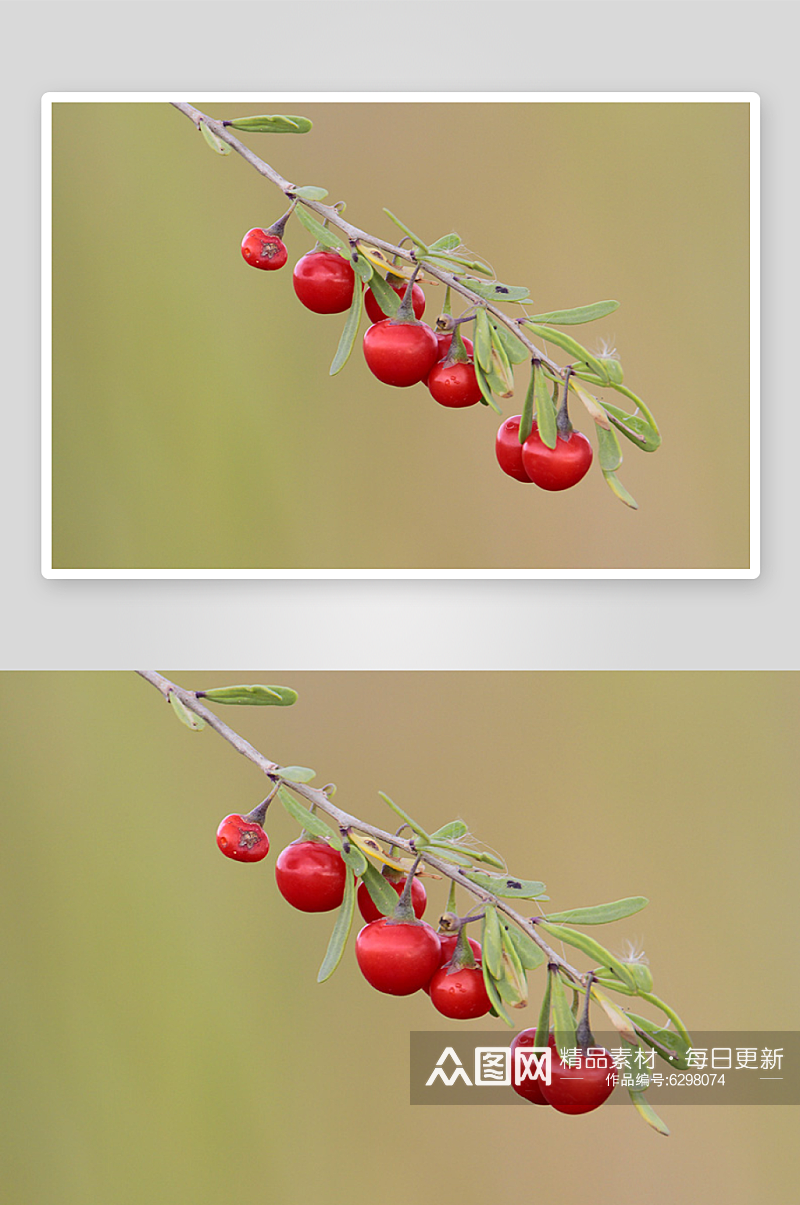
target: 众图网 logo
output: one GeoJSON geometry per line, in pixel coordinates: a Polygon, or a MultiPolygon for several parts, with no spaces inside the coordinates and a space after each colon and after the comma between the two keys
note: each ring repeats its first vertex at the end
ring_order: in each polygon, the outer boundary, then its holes
{"type": "Polygon", "coordinates": [[[471,1080],[461,1060],[453,1048],[448,1046],[444,1049],[426,1082],[426,1088],[438,1081],[449,1087],[458,1082],[470,1087],[505,1086],[520,1085],[537,1080],[549,1085],[551,1081],[551,1049],[547,1047],[519,1047],[513,1051],[508,1047],[475,1046],[473,1076],[471,1080]]]}

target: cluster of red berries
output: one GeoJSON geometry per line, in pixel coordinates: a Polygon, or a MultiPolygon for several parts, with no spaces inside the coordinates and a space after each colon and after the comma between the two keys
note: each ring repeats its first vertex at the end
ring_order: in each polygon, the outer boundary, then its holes
{"type": "Polygon", "coordinates": [[[529,437],[521,444],[519,438],[521,415],[516,415],[506,420],[499,429],[496,439],[496,455],[499,465],[508,476],[523,483],[532,483],[548,491],[560,491],[574,486],[585,476],[592,462],[593,452],[590,442],[581,432],[573,429],[567,438],[559,434],[554,449],[550,449],[542,440],[535,419],[529,437]]]}
{"type": "MultiPolygon", "coordinates": [[[[422,919],[428,902],[424,884],[412,873],[410,888],[405,875],[386,868],[388,882],[398,896],[398,910],[393,917],[381,915],[364,883],[359,884],[356,899],[365,924],[356,937],[356,959],[361,972],[372,987],[389,995],[404,996],[425,990],[438,1012],[451,1019],[470,1020],[486,1015],[492,1008],[483,979],[481,943],[452,933],[440,933],[422,919]],[[411,906],[404,914],[403,901],[411,906]]],[[[282,896],[295,908],[308,914],[335,910],[342,905],[349,870],[340,853],[322,840],[301,838],[280,851],[275,868],[276,883],[282,896]]],[[[603,1104],[613,1089],[615,1081],[613,1058],[601,1047],[588,1066],[585,1059],[577,1067],[560,1059],[552,1032],[547,1040],[551,1050],[551,1084],[529,1078],[513,1083],[514,1091],[533,1104],[548,1105],[565,1114],[587,1113],[603,1104]]],[[[261,861],[269,852],[269,841],[262,824],[266,809],[264,804],[247,815],[233,814],[222,820],[217,832],[217,844],[225,855],[240,862],[261,861]]],[[[536,1046],[536,1029],[526,1029],[515,1036],[511,1046],[513,1061],[516,1048],[536,1046]]]]}
{"type": "MultiPolygon", "coordinates": [[[[403,997],[424,989],[439,1012],[452,1019],[474,1019],[489,1013],[491,1005],[484,985],[480,943],[469,939],[470,954],[456,954],[457,935],[437,933],[431,925],[421,919],[427,906],[427,893],[421,881],[413,875],[409,894],[414,916],[403,919],[381,915],[363,882],[358,888],[357,904],[366,923],[356,938],[356,959],[363,975],[375,990],[403,997]]],[[[348,869],[340,853],[322,840],[300,839],[283,849],[276,860],[275,875],[278,889],[287,902],[300,911],[312,913],[336,910],[342,903],[348,869]]],[[[223,854],[237,861],[252,862],[263,860],[270,844],[261,824],[250,815],[229,815],[220,823],[216,841],[223,854]]],[[[389,882],[398,895],[398,905],[408,877],[395,871],[389,882]]]]}

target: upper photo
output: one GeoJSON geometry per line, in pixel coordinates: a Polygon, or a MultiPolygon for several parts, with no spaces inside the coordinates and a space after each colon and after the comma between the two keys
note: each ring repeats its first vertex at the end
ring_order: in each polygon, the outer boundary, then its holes
{"type": "Polygon", "coordinates": [[[758,97],[751,93],[47,94],[43,99],[43,470],[42,573],[49,578],[752,578],[759,574],[758,222],[758,97]]]}

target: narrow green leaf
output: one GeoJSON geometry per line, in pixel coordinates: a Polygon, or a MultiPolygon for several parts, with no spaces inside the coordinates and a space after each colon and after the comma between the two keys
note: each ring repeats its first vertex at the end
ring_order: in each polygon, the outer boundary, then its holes
{"type": "Polygon", "coordinates": [[[569,335],[561,331],[526,320],[524,326],[536,336],[554,344],[580,361],[589,365],[602,380],[608,383],[608,379],[603,365],[600,360],[569,335]]]}
{"type": "Polygon", "coordinates": [[[411,240],[415,245],[419,247],[425,252],[429,252],[429,247],[417,236],[394,214],[387,208],[384,207],[384,212],[411,240]]]}
{"type": "Polygon", "coordinates": [[[282,778],[295,783],[305,784],[313,780],[316,775],[315,771],[307,767],[293,766],[288,767],[281,767],[279,772],[282,778]]]}
{"type": "Polygon", "coordinates": [[[632,415],[608,402],[604,401],[603,405],[613,425],[636,446],[643,451],[652,452],[658,449],[661,444],[660,432],[649,420],[639,415],[632,415]]]}
{"type": "Polygon", "coordinates": [[[548,913],[547,919],[553,922],[575,924],[601,924],[608,923],[622,919],[639,912],[646,907],[649,901],[646,897],[630,897],[607,904],[578,908],[565,911],[548,913]]]}
{"type": "Polygon", "coordinates": [[[551,1002],[553,1017],[553,1025],[556,1044],[560,1054],[576,1048],[576,1023],[560,975],[554,971],[550,977],[552,981],[551,990],[551,1002]]]}
{"type": "Polygon", "coordinates": [[[540,928],[557,939],[583,952],[603,966],[611,969],[618,978],[632,988],[637,987],[627,967],[618,959],[593,938],[580,932],[558,924],[552,924],[548,921],[537,921],[540,928]]]}
{"type": "Polygon", "coordinates": [[[538,432],[543,443],[550,449],[555,449],[557,437],[556,414],[556,408],[547,387],[547,382],[541,364],[537,362],[533,369],[535,410],[538,432]]]}
{"type": "Polygon", "coordinates": [[[277,797],[288,814],[308,832],[327,841],[334,849],[341,850],[342,843],[340,835],[336,832],[315,813],[313,813],[295,798],[286,787],[282,786],[278,788],[277,797]]]}
{"type": "Polygon", "coordinates": [[[475,318],[475,342],[474,349],[476,361],[487,375],[492,371],[492,349],[491,332],[487,313],[485,309],[478,308],[475,318]]]}
{"type": "Polygon", "coordinates": [[[501,396],[513,394],[514,380],[510,362],[502,342],[496,330],[490,322],[489,326],[492,350],[492,359],[493,369],[498,378],[505,386],[505,391],[501,392],[501,396]]]}
{"type": "Polygon", "coordinates": [[[429,247],[429,251],[448,251],[456,249],[462,243],[459,235],[455,233],[450,233],[433,242],[429,247]]]}
{"type": "Polygon", "coordinates": [[[421,837],[426,844],[430,844],[430,838],[429,834],[387,795],[384,792],[378,791],[379,797],[419,836],[421,837]]]}
{"type": "Polygon", "coordinates": [[[537,1022],[536,1031],[537,1044],[541,1046],[547,1046],[550,1029],[552,982],[555,972],[548,971],[545,982],[545,987],[537,1022]]]}
{"type": "Polygon", "coordinates": [[[664,1061],[680,1070],[689,1070],[688,1053],[692,1043],[687,1041],[676,1031],[632,1013],[627,1013],[629,1020],[634,1024],[644,1041],[655,1050],[664,1061]]]}
{"type": "Polygon", "coordinates": [[[622,384],[611,382],[612,388],[633,402],[652,428],[654,432],[658,435],[658,429],[657,424],[651,412],[645,404],[642,399],[626,386],[622,384]]]}
{"type": "Polygon", "coordinates": [[[376,274],[373,265],[363,255],[357,254],[354,256],[351,255],[350,262],[355,272],[365,283],[370,284],[374,274],[376,274]]]}
{"type": "Polygon", "coordinates": [[[217,135],[212,132],[204,121],[200,123],[200,129],[205,140],[212,150],[221,155],[227,155],[231,153],[232,147],[221,140],[217,135]]]}
{"type": "Polygon", "coordinates": [[[431,842],[444,841],[457,841],[468,833],[468,826],[461,820],[454,820],[446,824],[429,835],[431,842]]]}
{"type": "Polygon", "coordinates": [[[654,994],[650,992],[640,992],[641,998],[652,1004],[663,1012],[674,1024],[678,1032],[683,1038],[688,1045],[692,1045],[692,1039],[682,1020],[675,1010],[654,994]]]}
{"type": "Polygon", "coordinates": [[[511,1028],[516,1028],[513,1022],[506,1011],[495,981],[488,968],[484,957],[481,962],[485,987],[491,1003],[493,1014],[501,1019],[511,1028]]]}
{"type": "Polygon", "coordinates": [[[431,841],[425,848],[430,850],[431,853],[445,861],[448,861],[460,867],[471,867],[475,859],[470,852],[462,852],[460,847],[445,843],[431,841]]]}
{"type": "Polygon", "coordinates": [[[359,329],[363,305],[363,291],[360,282],[357,278],[354,282],[353,296],[351,304],[334,358],[329,371],[330,376],[338,374],[347,362],[353,350],[359,329]]]}
{"type": "Polygon", "coordinates": [[[312,129],[312,122],[306,117],[282,115],[257,115],[251,117],[239,118],[223,122],[227,126],[231,126],[241,131],[250,132],[281,133],[306,133],[312,129]]]}
{"type": "Polygon", "coordinates": [[[594,976],[595,982],[603,987],[607,990],[612,990],[627,996],[636,996],[640,993],[635,989],[624,984],[615,978],[609,978],[603,975],[604,968],[596,968],[594,976]]]}
{"type": "Polygon", "coordinates": [[[507,985],[506,991],[498,984],[501,995],[513,1007],[526,1007],[528,1000],[528,988],[526,975],[522,960],[508,927],[501,921],[501,935],[503,944],[504,980],[507,985]]]}
{"type": "Polygon", "coordinates": [[[518,956],[523,967],[529,970],[537,969],[545,960],[545,954],[529,935],[512,924],[501,921],[505,933],[514,945],[518,956]]]}
{"type": "Polygon", "coordinates": [[[640,1092],[635,1090],[629,1089],[629,1094],[632,1102],[640,1115],[656,1132],[665,1136],[670,1136],[670,1130],[647,1101],[644,1095],[640,1092]]]}
{"type": "Polygon", "coordinates": [[[360,876],[365,885],[370,896],[377,909],[384,915],[392,915],[398,903],[398,894],[391,886],[388,881],[371,863],[367,862],[367,866],[360,876]]]}
{"type": "Polygon", "coordinates": [[[465,872],[465,877],[477,885],[501,898],[534,899],[539,899],[546,890],[545,884],[539,881],[533,881],[518,879],[511,876],[497,876],[475,871],[465,872]]]}
{"type": "Polygon", "coordinates": [[[518,437],[520,445],[524,444],[532,432],[535,407],[534,403],[535,393],[535,381],[536,371],[535,364],[531,363],[529,382],[521,413],[518,437]]]}
{"type": "Polygon", "coordinates": [[[350,248],[347,242],[334,230],[324,226],[302,205],[298,205],[294,212],[297,218],[321,245],[336,250],[344,250],[346,258],[350,261],[350,248]]]}
{"type": "Polygon", "coordinates": [[[294,195],[298,198],[309,201],[323,201],[328,195],[328,191],[321,187],[308,185],[297,187],[293,189],[294,195]]]}
{"type": "Polygon", "coordinates": [[[618,479],[614,472],[604,471],[603,476],[614,494],[626,505],[632,509],[638,509],[638,504],[618,479]]]}
{"type": "Polygon", "coordinates": [[[478,384],[484,401],[496,414],[501,415],[502,411],[494,398],[491,387],[479,363],[475,359],[474,367],[476,378],[478,384]]]}
{"type": "Polygon", "coordinates": [[[394,317],[401,303],[401,298],[381,275],[376,271],[372,276],[370,285],[372,292],[382,311],[389,317],[394,317]]]}
{"type": "Polygon", "coordinates": [[[598,443],[598,458],[601,469],[605,472],[614,472],[621,464],[623,459],[619,441],[613,430],[607,430],[597,424],[596,428],[598,443]]]}
{"type": "Polygon", "coordinates": [[[345,877],[345,886],[343,902],[339,910],[327,950],[317,977],[318,982],[324,982],[332,975],[339,963],[343,954],[352,924],[355,904],[355,883],[354,876],[348,872],[345,877]]]}
{"type": "Polygon", "coordinates": [[[198,692],[199,696],[207,699],[212,702],[237,705],[264,705],[287,706],[293,705],[297,700],[298,696],[296,691],[282,686],[255,685],[238,685],[222,688],[216,688],[206,691],[198,692]]]}
{"type": "Polygon", "coordinates": [[[460,279],[462,283],[480,297],[493,302],[516,302],[526,300],[529,295],[529,291],[526,287],[508,286],[496,281],[487,282],[470,276],[462,276],[460,279]]]}
{"type": "Polygon", "coordinates": [[[355,843],[342,841],[341,855],[346,864],[353,872],[357,877],[362,878],[367,868],[370,864],[362,851],[355,843]]]}
{"type": "Polygon", "coordinates": [[[504,872],[506,869],[506,864],[503,859],[489,851],[485,850],[472,850],[472,856],[473,860],[496,868],[504,872]]]}
{"type": "Polygon", "coordinates": [[[482,938],[482,959],[494,979],[499,979],[503,974],[502,955],[502,931],[496,908],[492,905],[486,904],[484,912],[484,920],[482,938]]]}
{"type": "Polygon", "coordinates": [[[168,696],[170,704],[174,712],[181,722],[191,730],[198,731],[202,729],[206,726],[206,722],[199,716],[190,710],[177,696],[172,690],[168,696]]]}
{"type": "Polygon", "coordinates": [[[490,317],[489,321],[494,341],[501,344],[510,363],[515,364],[521,364],[529,359],[530,353],[515,334],[502,324],[490,317]]]}
{"type": "Polygon", "coordinates": [[[585,323],[602,318],[615,311],[619,308],[620,302],[612,300],[606,300],[580,307],[531,316],[531,321],[539,324],[572,325],[585,323]]]}

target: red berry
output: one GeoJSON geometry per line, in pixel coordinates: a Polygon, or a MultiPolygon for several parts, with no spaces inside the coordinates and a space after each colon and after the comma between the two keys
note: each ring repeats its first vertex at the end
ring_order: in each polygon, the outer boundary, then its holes
{"type": "Polygon", "coordinates": [[[284,266],[287,260],[287,250],[281,238],[261,228],[254,228],[244,236],[241,246],[241,252],[247,263],[254,267],[266,270],[276,270],[284,266]]]}
{"type": "Polygon", "coordinates": [[[275,866],[276,881],[280,892],[291,905],[304,912],[319,912],[332,910],[341,905],[344,893],[347,868],[340,854],[323,841],[300,841],[289,845],[279,855],[275,866]]]}
{"type": "Polygon", "coordinates": [[[433,397],[441,405],[453,408],[462,408],[476,404],[481,400],[482,394],[477,381],[473,363],[461,361],[447,366],[442,362],[434,364],[429,373],[426,382],[433,397]]]}
{"type": "MultiPolygon", "coordinates": [[[[436,334],[438,346],[437,353],[437,363],[445,359],[450,347],[453,337],[452,333],[441,333],[433,332],[436,334]]],[[[462,335],[462,340],[468,354],[472,359],[474,349],[472,341],[462,335]]],[[[426,385],[430,374],[423,379],[426,385]]]]}
{"type": "MultiPolygon", "coordinates": [[[[440,967],[446,966],[451,960],[457,941],[457,936],[453,934],[447,935],[440,935],[441,950],[440,967]]],[[[480,943],[469,937],[469,943],[476,961],[480,961],[482,953],[480,943]]],[[[424,988],[425,992],[429,992],[429,985],[424,988]]]]}
{"type": "Polygon", "coordinates": [[[303,256],[294,267],[293,284],[297,297],[312,312],[325,314],[340,313],[349,309],[352,302],[355,284],[355,273],[350,263],[337,253],[329,251],[312,251],[303,256]]]}
{"type": "Polygon", "coordinates": [[[368,366],[375,376],[384,383],[399,387],[407,387],[422,381],[436,362],[438,351],[437,339],[430,327],[423,323],[399,323],[386,319],[369,327],[366,332],[363,345],[365,358],[368,366]]]}
{"type": "MultiPolygon", "coordinates": [[[[365,921],[370,922],[380,919],[382,915],[374,903],[364,882],[358,888],[357,901],[360,912],[365,921]]],[[[412,882],[411,895],[413,909],[417,918],[422,918],[427,902],[427,895],[425,887],[419,878],[415,876],[412,882]]],[[[400,895],[406,883],[406,876],[396,880],[387,880],[392,888],[400,895]]]]}
{"type": "MultiPolygon", "coordinates": [[[[373,324],[389,317],[381,308],[371,289],[365,294],[365,306],[369,319],[373,324]]],[[[425,310],[426,302],[424,290],[415,282],[412,288],[412,304],[415,317],[420,320],[425,310]]],[[[408,286],[404,283],[391,286],[395,293],[402,299],[408,286]]]]}
{"type": "Polygon", "coordinates": [[[591,1111],[601,1106],[610,1095],[617,1080],[617,1072],[611,1053],[604,1048],[589,1047],[587,1051],[579,1051],[579,1064],[574,1066],[564,1063],[556,1053],[552,1060],[550,1085],[542,1084],[542,1091],[547,1103],[553,1106],[557,1111],[568,1114],[579,1114],[591,1111]]]}
{"type": "Polygon", "coordinates": [[[446,967],[442,967],[434,973],[429,986],[429,992],[432,1002],[438,1011],[449,1018],[463,1020],[474,1019],[487,1014],[492,1006],[486,990],[480,964],[474,967],[466,967],[459,970],[451,970],[446,967]]]}
{"type": "Polygon", "coordinates": [[[383,917],[366,925],[356,937],[356,956],[359,967],[367,980],[376,990],[389,994],[403,996],[412,994],[426,986],[438,969],[441,950],[439,937],[430,925],[423,921],[409,922],[396,922],[389,918],[383,917]]]}
{"type": "MultiPolygon", "coordinates": [[[[517,1083],[517,1065],[514,1051],[519,1047],[524,1049],[537,1046],[536,1035],[536,1028],[530,1028],[522,1031],[515,1036],[511,1043],[512,1075],[512,1087],[517,1094],[534,1104],[545,1105],[549,1103],[545,1098],[542,1087],[543,1081],[539,1079],[533,1079],[526,1076],[521,1082],[517,1083]]],[[[552,1052],[555,1050],[555,1041],[552,1032],[547,1040],[552,1052]]]]}
{"type": "Polygon", "coordinates": [[[590,442],[581,432],[574,430],[568,439],[557,436],[555,449],[550,449],[541,439],[535,421],[532,431],[522,448],[522,465],[530,480],[541,488],[550,491],[560,491],[574,486],[585,476],[592,462],[593,452],[590,442]]]}
{"type": "Polygon", "coordinates": [[[262,826],[249,820],[241,814],[231,814],[223,819],[218,828],[216,838],[219,849],[228,857],[234,860],[245,862],[261,861],[269,851],[269,839],[262,826]]]}
{"type": "Polygon", "coordinates": [[[519,432],[521,415],[516,415],[504,421],[497,433],[495,449],[498,463],[506,474],[523,483],[531,483],[531,479],[528,475],[522,461],[522,446],[519,442],[519,432]]]}

